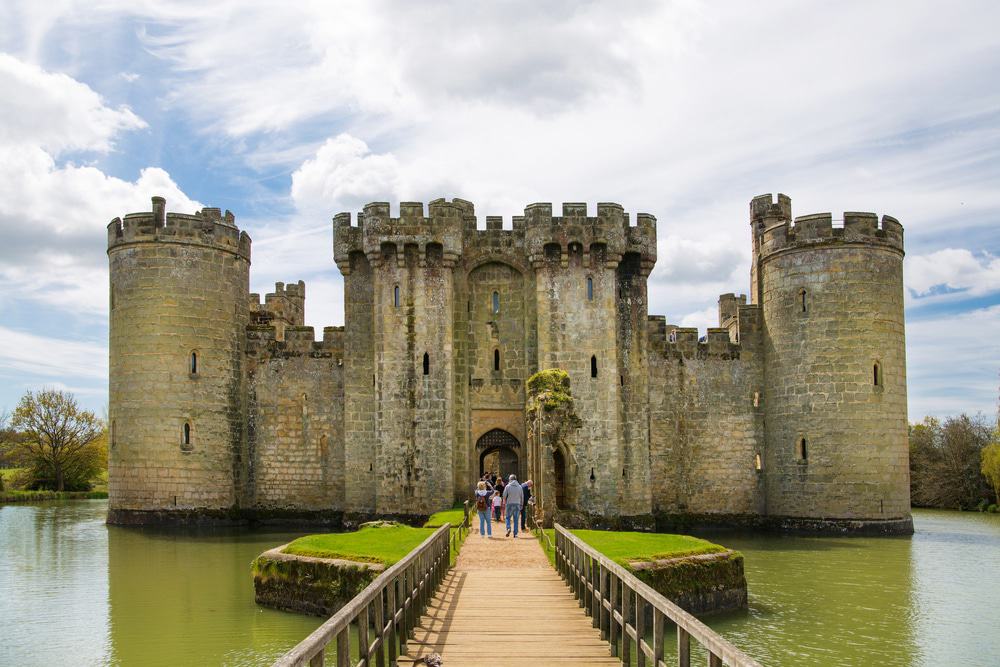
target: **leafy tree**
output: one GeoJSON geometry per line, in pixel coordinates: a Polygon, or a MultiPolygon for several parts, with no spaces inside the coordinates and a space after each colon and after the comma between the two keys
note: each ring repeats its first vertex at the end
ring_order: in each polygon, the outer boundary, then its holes
{"type": "Polygon", "coordinates": [[[981,452],[991,441],[991,428],[982,415],[971,417],[963,414],[957,417],[951,417],[942,422],[928,417],[921,423],[910,426],[911,501],[916,506],[967,509],[973,508],[990,495],[990,489],[981,472],[981,452]]]}
{"type": "Polygon", "coordinates": [[[57,491],[89,489],[91,480],[106,462],[106,443],[104,423],[92,412],[80,409],[72,393],[53,390],[44,390],[37,392],[26,392],[15,409],[10,420],[10,428],[21,437],[13,446],[28,461],[33,488],[50,488],[57,491]]]}
{"type": "Polygon", "coordinates": [[[982,450],[981,457],[981,472],[989,481],[991,485],[998,504],[1000,504],[1000,439],[989,445],[982,450]]]}

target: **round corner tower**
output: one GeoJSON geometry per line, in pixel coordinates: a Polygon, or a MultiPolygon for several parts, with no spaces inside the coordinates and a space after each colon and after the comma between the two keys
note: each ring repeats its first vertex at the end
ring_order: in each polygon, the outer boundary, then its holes
{"type": "Polygon", "coordinates": [[[145,522],[162,513],[222,513],[236,506],[243,435],[243,346],[249,306],[250,238],[238,229],[231,213],[208,207],[193,215],[166,213],[164,198],[153,197],[152,212],[132,213],[108,225],[108,251],[110,272],[109,427],[109,522],[145,522]]]}
{"type": "Polygon", "coordinates": [[[767,194],[751,201],[754,254],[752,274],[754,301],[762,306],[764,329],[764,403],[766,440],[764,470],[768,515],[796,520],[824,520],[851,529],[912,533],[910,514],[903,290],[903,228],[894,218],[867,213],[844,213],[843,224],[835,225],[830,213],[791,218],[791,199],[779,193],[777,203],[767,194]]]}

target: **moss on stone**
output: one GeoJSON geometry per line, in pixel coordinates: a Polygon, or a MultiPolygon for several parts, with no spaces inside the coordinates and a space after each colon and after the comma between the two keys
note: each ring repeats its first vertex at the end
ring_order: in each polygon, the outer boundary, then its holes
{"type": "Polygon", "coordinates": [[[383,567],[358,562],[290,556],[272,551],[263,554],[253,561],[251,568],[254,584],[256,603],[269,607],[320,616],[333,614],[360,592],[383,571],[383,567]]]}
{"type": "Polygon", "coordinates": [[[742,608],[747,605],[747,587],[742,554],[699,538],[684,535],[614,531],[572,530],[573,534],[623,567],[665,597],[691,613],[704,613],[742,608]]]}
{"type": "Polygon", "coordinates": [[[570,390],[570,379],[568,374],[564,369],[554,368],[541,370],[530,377],[527,382],[527,387],[530,397],[534,399],[537,404],[542,406],[545,410],[550,411],[565,406],[572,406],[573,400],[570,390]]]}

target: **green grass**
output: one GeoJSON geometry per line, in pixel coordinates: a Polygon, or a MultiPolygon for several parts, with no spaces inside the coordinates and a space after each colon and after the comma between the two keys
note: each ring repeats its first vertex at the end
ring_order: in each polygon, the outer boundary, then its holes
{"type": "Polygon", "coordinates": [[[654,560],[700,554],[724,552],[725,548],[702,539],[684,535],[636,532],[589,530],[573,530],[572,533],[620,565],[627,566],[629,562],[654,560]]]}
{"type": "Polygon", "coordinates": [[[549,560],[551,565],[555,567],[555,529],[540,529],[534,531],[537,533],[541,532],[548,536],[548,543],[551,543],[552,549],[548,549],[546,540],[540,535],[538,535],[538,542],[546,556],[549,560]]]}
{"type": "Polygon", "coordinates": [[[337,558],[365,562],[381,563],[388,566],[398,562],[432,534],[435,530],[428,528],[415,528],[403,525],[389,525],[364,527],[357,531],[345,533],[319,534],[305,536],[290,543],[285,549],[284,553],[323,558],[337,558]]]}
{"type": "MultiPolygon", "coordinates": [[[[464,516],[465,509],[463,504],[457,504],[448,510],[443,510],[435,513],[424,523],[424,528],[438,528],[447,523],[451,524],[449,539],[453,538],[459,532],[458,527],[462,524],[464,516]]],[[[451,551],[450,556],[450,565],[454,566],[456,562],[458,553],[468,534],[468,532],[457,541],[456,548],[451,551]]]]}
{"type": "Polygon", "coordinates": [[[454,529],[462,523],[464,515],[464,505],[457,505],[450,509],[437,512],[431,515],[423,527],[426,528],[437,528],[449,522],[454,529]]]}
{"type": "Polygon", "coordinates": [[[105,499],[109,496],[106,491],[74,492],[60,492],[45,490],[33,491],[14,490],[0,492],[0,503],[31,502],[38,501],[61,500],[105,499]]]}

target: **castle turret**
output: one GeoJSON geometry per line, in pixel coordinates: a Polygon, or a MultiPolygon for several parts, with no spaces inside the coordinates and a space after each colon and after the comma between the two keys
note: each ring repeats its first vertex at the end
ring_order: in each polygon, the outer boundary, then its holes
{"type": "MultiPolygon", "coordinates": [[[[356,228],[347,226],[349,219],[337,216],[335,255],[342,268],[346,260],[352,273],[362,251],[371,273],[371,334],[373,381],[374,448],[363,455],[369,462],[369,474],[375,473],[372,486],[375,497],[356,498],[358,505],[374,502],[374,512],[385,514],[429,514],[453,503],[454,481],[449,464],[454,459],[453,399],[453,374],[454,267],[461,254],[463,215],[460,205],[439,200],[432,203],[427,217],[422,203],[401,202],[399,218],[390,217],[388,203],[367,204],[356,228]]],[[[360,312],[348,314],[346,336],[354,341],[356,327],[367,328],[368,319],[360,312]]],[[[358,511],[368,511],[371,507],[359,506],[358,511]]],[[[348,370],[356,376],[362,368],[348,370]]]]}
{"type": "Polygon", "coordinates": [[[754,302],[762,304],[765,360],[763,406],[765,413],[766,442],[763,469],[766,487],[766,511],[770,516],[847,521],[853,528],[862,525],[893,532],[912,530],[909,503],[903,293],[903,229],[894,218],[867,213],[845,213],[842,224],[835,224],[830,213],[799,217],[791,221],[791,200],[780,194],[776,203],[766,194],[750,203],[754,248],[754,302]]]}
{"type": "Polygon", "coordinates": [[[238,505],[239,474],[244,438],[242,357],[249,307],[250,237],[236,227],[232,214],[208,207],[193,215],[167,213],[164,198],[153,197],[152,212],[131,214],[108,225],[108,252],[110,267],[110,340],[109,413],[111,436],[109,455],[109,522],[143,522],[164,513],[197,511],[201,516],[224,512],[238,505]]]}
{"type": "Polygon", "coordinates": [[[598,204],[597,217],[589,217],[586,204],[565,203],[560,216],[553,216],[551,204],[532,204],[525,209],[526,249],[535,272],[538,344],[538,369],[557,368],[566,370],[573,386],[577,412],[583,420],[571,451],[547,452],[554,459],[541,465],[558,468],[557,479],[573,469],[579,478],[564,486],[574,490],[576,498],[560,492],[560,509],[570,509],[601,516],[649,516],[651,505],[648,457],[648,398],[646,389],[645,340],[646,305],[645,278],[655,261],[655,218],[640,214],[637,227],[632,227],[620,204],[598,204]],[[627,394],[630,402],[626,405],[622,397],[627,394]]]}

